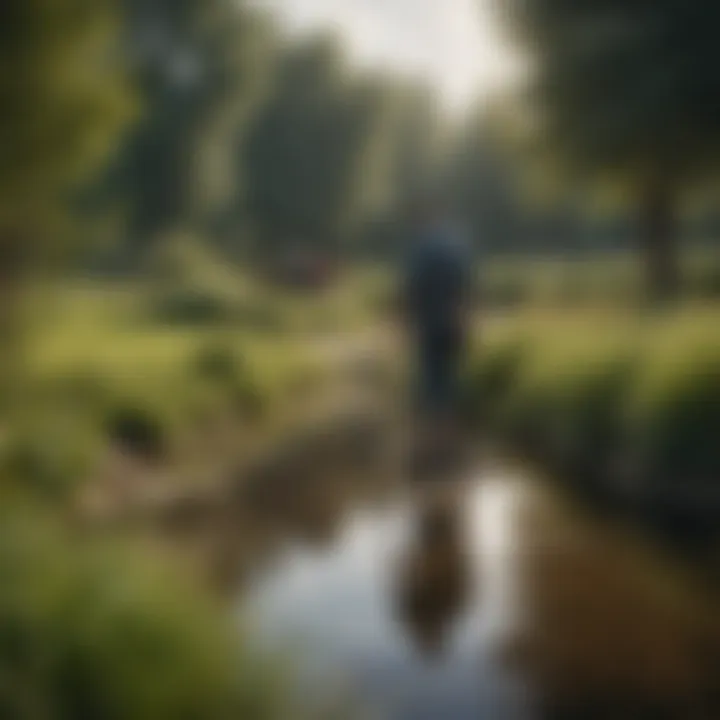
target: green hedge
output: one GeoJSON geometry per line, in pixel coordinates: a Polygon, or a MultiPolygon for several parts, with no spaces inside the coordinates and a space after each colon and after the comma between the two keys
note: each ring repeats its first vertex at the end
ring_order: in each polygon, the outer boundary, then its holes
{"type": "Polygon", "coordinates": [[[550,319],[515,324],[509,329],[486,339],[475,351],[469,374],[469,393],[475,414],[494,435],[572,477],[577,484],[596,482],[611,486],[625,485],[649,492],[662,489],[697,497],[720,488],[720,327],[714,317],[699,319],[689,314],[680,317],[630,322],[598,321],[592,318],[564,326],[550,319]]]}

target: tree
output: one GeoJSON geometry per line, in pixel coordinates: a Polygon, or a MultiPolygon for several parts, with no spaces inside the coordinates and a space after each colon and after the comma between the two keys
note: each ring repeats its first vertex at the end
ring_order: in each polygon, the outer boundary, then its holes
{"type": "Polygon", "coordinates": [[[240,2],[232,3],[222,0],[124,0],[127,19],[127,50],[144,105],[144,114],[114,174],[114,188],[128,196],[131,220],[129,231],[131,243],[137,250],[179,226],[202,226],[235,197],[236,174],[234,149],[262,88],[273,42],[272,28],[265,16],[240,2]]]}
{"type": "Polygon", "coordinates": [[[115,147],[119,132],[129,118],[132,102],[122,63],[117,58],[117,39],[118,19],[111,0],[67,0],[59,4],[42,0],[7,0],[0,11],[0,104],[2,108],[0,127],[0,225],[6,245],[12,235],[21,236],[23,242],[33,243],[27,232],[36,227],[44,216],[67,201],[69,191],[77,188],[101,167],[115,147]]]}
{"type": "Polygon", "coordinates": [[[373,183],[379,190],[375,212],[369,214],[362,230],[362,251],[370,256],[385,258],[397,256],[406,234],[407,209],[418,194],[440,189],[446,134],[446,127],[439,111],[439,101],[433,89],[424,83],[406,78],[391,77],[385,78],[386,120],[380,139],[384,161],[379,171],[382,180],[376,179],[373,183]]]}
{"type": "Polygon", "coordinates": [[[9,345],[17,340],[17,313],[28,270],[58,244],[57,221],[70,209],[72,197],[105,163],[117,146],[118,136],[130,116],[133,104],[123,65],[118,58],[118,20],[112,0],[4,0],[0,8],[0,223],[0,349],[4,359],[9,345]]]}
{"type": "Polygon", "coordinates": [[[393,181],[396,209],[400,210],[419,193],[427,192],[431,188],[437,189],[445,138],[445,128],[439,110],[439,102],[436,92],[429,86],[419,82],[398,82],[395,89],[396,118],[394,134],[393,167],[393,181]]]}
{"type": "Polygon", "coordinates": [[[678,236],[678,211],[685,193],[717,172],[720,151],[720,79],[715,72],[720,56],[716,30],[720,17],[720,6],[710,0],[587,0],[514,0],[507,15],[534,62],[529,98],[537,121],[537,134],[564,169],[620,185],[633,197],[638,216],[641,247],[647,259],[649,291],[657,300],[672,297],[679,289],[678,236]]]}
{"type": "Polygon", "coordinates": [[[382,85],[350,73],[339,44],[334,37],[319,36],[290,47],[279,61],[274,92],[255,118],[240,161],[247,177],[247,209],[257,234],[257,249],[265,256],[298,244],[337,252],[351,239],[361,217],[375,201],[371,178],[377,179],[377,162],[381,155],[377,140],[383,124],[385,102],[382,85]]]}
{"type": "Polygon", "coordinates": [[[523,244],[529,211],[521,202],[521,192],[514,174],[514,165],[504,152],[492,125],[492,117],[484,110],[472,114],[457,134],[452,151],[447,159],[445,173],[449,192],[463,221],[468,225],[475,243],[485,252],[494,253],[512,252],[521,249],[523,244]]]}

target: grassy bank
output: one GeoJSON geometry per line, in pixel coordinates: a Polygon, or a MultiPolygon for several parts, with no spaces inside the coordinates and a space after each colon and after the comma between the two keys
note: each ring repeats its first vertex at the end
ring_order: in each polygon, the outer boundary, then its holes
{"type": "Polygon", "coordinates": [[[179,568],[176,555],[124,530],[86,535],[74,521],[78,500],[102,488],[144,486],[157,477],[168,483],[204,482],[215,463],[240,459],[273,433],[280,434],[294,407],[308,413],[316,396],[333,382],[334,364],[322,345],[338,331],[364,329],[373,311],[371,286],[363,278],[315,298],[285,295],[235,277],[188,283],[161,279],[114,283],[69,283],[44,290],[31,310],[23,373],[0,433],[0,716],[9,720],[97,718],[132,720],[247,718],[251,720],[306,716],[273,663],[264,662],[247,643],[235,619],[197,579],[186,557],[179,568]]]}
{"type": "Polygon", "coordinates": [[[471,408],[497,438],[545,463],[581,492],[599,500],[616,501],[648,511],[656,521],[687,532],[716,532],[720,483],[720,330],[717,309],[695,309],[658,316],[621,315],[610,313],[530,313],[515,317],[488,333],[478,345],[469,372],[471,408]]]}
{"type": "Polygon", "coordinates": [[[58,500],[74,496],[79,488],[97,478],[109,453],[120,451],[150,463],[188,467],[201,454],[212,456],[237,451],[259,431],[278,422],[288,407],[311,399],[332,374],[318,349],[318,339],[367,327],[372,315],[372,286],[363,277],[320,296],[289,295],[254,283],[244,277],[216,277],[188,282],[153,280],[112,284],[68,283],[43,291],[31,313],[20,407],[15,408],[13,423],[3,435],[0,456],[5,488],[11,485],[58,500]]]}

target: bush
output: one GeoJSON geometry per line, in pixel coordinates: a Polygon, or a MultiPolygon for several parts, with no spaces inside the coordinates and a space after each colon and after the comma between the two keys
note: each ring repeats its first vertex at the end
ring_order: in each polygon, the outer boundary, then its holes
{"type": "Polygon", "coordinates": [[[720,347],[705,346],[698,347],[684,346],[673,356],[649,359],[645,382],[634,392],[631,419],[635,434],[644,448],[649,471],[655,478],[687,483],[720,483],[720,351],[720,347]]]}
{"type": "Polygon", "coordinates": [[[24,493],[29,493],[41,499],[64,502],[70,498],[81,482],[87,479],[98,456],[99,440],[93,433],[91,429],[80,424],[73,418],[43,418],[27,427],[16,428],[3,449],[2,474],[5,483],[24,493]]]}
{"type": "Polygon", "coordinates": [[[523,360],[527,353],[522,343],[510,341],[480,346],[477,350],[477,360],[470,370],[468,380],[468,396],[471,406],[468,410],[469,417],[480,419],[487,423],[491,423],[498,418],[502,405],[507,399],[512,388],[517,381],[523,360]]]}
{"type": "Polygon", "coordinates": [[[152,319],[156,322],[171,325],[187,325],[192,326],[199,325],[232,323],[236,318],[237,314],[235,305],[232,300],[217,293],[199,288],[180,288],[167,293],[155,300],[152,310],[152,319]]]}
{"type": "Polygon", "coordinates": [[[495,432],[582,483],[599,482],[611,486],[629,478],[637,488],[665,486],[689,495],[720,480],[720,348],[711,318],[708,325],[683,315],[626,328],[597,324],[592,335],[579,335],[575,327],[519,325],[508,337],[492,340],[477,354],[471,377],[473,402],[495,432]],[[632,477],[618,477],[628,472],[632,477]]]}
{"type": "Polygon", "coordinates": [[[169,438],[169,421],[164,418],[160,412],[149,407],[138,404],[121,404],[109,411],[106,422],[107,434],[110,440],[125,450],[149,461],[159,461],[166,454],[169,438]]]}
{"type": "Polygon", "coordinates": [[[0,717],[10,720],[33,720],[51,717],[61,720],[91,719],[135,720],[244,718],[261,720],[287,716],[280,684],[270,669],[243,648],[239,631],[212,601],[140,552],[98,544],[71,543],[63,534],[48,527],[47,521],[7,511],[0,526],[0,678],[0,717]]]}
{"type": "Polygon", "coordinates": [[[620,354],[606,357],[599,356],[567,368],[547,408],[547,414],[545,418],[548,449],[556,466],[563,471],[586,482],[595,481],[612,471],[624,441],[624,407],[635,369],[634,361],[620,354]]]}
{"type": "Polygon", "coordinates": [[[232,346],[212,344],[201,349],[193,360],[191,369],[195,377],[206,383],[213,394],[222,404],[223,397],[225,406],[231,408],[243,416],[254,418],[261,416],[267,408],[269,399],[267,391],[262,387],[256,371],[232,346]]]}
{"type": "Polygon", "coordinates": [[[170,290],[165,290],[152,301],[150,311],[151,321],[174,326],[188,326],[192,327],[212,325],[219,326],[231,325],[262,333],[282,332],[291,328],[291,314],[288,307],[261,292],[243,293],[232,287],[222,285],[217,287],[191,286],[174,287],[170,290]]]}

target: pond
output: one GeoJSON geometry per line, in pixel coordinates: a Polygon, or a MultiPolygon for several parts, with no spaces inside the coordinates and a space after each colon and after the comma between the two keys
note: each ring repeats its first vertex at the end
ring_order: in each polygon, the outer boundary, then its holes
{"type": "Polygon", "coordinates": [[[617,527],[609,527],[584,516],[554,490],[520,471],[488,463],[468,479],[390,493],[382,502],[347,502],[333,533],[322,544],[287,540],[253,582],[241,592],[237,605],[250,617],[257,640],[266,648],[292,657],[300,671],[298,681],[305,700],[314,705],[361,708],[361,715],[399,720],[494,718],[720,718],[717,703],[720,684],[718,608],[641,539],[617,527]]]}

